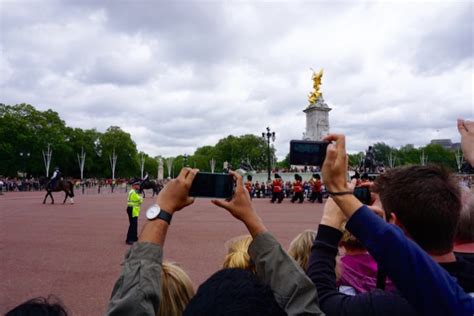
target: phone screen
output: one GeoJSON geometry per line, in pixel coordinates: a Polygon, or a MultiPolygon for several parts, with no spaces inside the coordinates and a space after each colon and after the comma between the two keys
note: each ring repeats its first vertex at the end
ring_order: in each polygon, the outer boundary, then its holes
{"type": "Polygon", "coordinates": [[[233,193],[234,181],[233,176],[229,174],[217,173],[212,173],[198,172],[195,177],[189,192],[189,196],[198,197],[231,198],[233,193]]]}
{"type": "Polygon", "coordinates": [[[309,141],[292,140],[290,143],[290,165],[301,165],[318,166],[322,166],[325,158],[327,146],[330,143],[321,141],[309,141]]]}

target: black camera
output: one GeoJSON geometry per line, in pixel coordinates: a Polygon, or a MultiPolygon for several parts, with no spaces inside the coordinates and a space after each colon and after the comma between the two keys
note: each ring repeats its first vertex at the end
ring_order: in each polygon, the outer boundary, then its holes
{"type": "Polygon", "coordinates": [[[290,140],[290,164],[293,165],[322,166],[326,155],[326,150],[329,142],[323,141],[317,141],[295,140],[290,140]]]}

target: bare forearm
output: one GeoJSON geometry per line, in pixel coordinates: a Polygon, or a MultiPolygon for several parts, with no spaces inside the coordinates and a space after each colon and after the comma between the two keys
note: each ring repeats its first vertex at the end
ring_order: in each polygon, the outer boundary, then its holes
{"type": "Polygon", "coordinates": [[[346,195],[339,195],[332,196],[333,199],[348,219],[363,205],[355,196],[348,194],[346,195]]]}
{"type": "Polygon", "coordinates": [[[157,220],[150,221],[146,223],[139,237],[139,242],[148,242],[161,245],[163,248],[169,224],[162,220],[156,219],[157,220]]]}
{"type": "Polygon", "coordinates": [[[243,222],[246,226],[252,238],[254,238],[261,233],[266,232],[267,230],[262,221],[257,215],[252,214],[249,218],[242,220],[243,222]]]}

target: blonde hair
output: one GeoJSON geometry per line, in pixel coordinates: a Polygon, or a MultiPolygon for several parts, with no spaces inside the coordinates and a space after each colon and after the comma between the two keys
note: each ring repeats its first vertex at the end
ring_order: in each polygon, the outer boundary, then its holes
{"type": "Polygon", "coordinates": [[[226,242],[226,247],[228,251],[223,264],[223,269],[230,268],[237,268],[249,270],[254,271],[254,266],[252,262],[248,253],[248,248],[253,238],[249,235],[242,236],[236,237],[226,242]]]}
{"type": "Polygon", "coordinates": [[[188,303],[194,295],[195,293],[191,280],[184,270],[175,263],[171,262],[164,262],[162,265],[162,271],[161,276],[162,280],[161,285],[161,299],[157,316],[181,316],[188,303]]]}
{"type": "Polygon", "coordinates": [[[316,236],[316,232],[313,230],[306,230],[295,237],[290,244],[288,251],[288,255],[292,257],[297,263],[299,265],[306,271],[313,242],[316,236]]]}

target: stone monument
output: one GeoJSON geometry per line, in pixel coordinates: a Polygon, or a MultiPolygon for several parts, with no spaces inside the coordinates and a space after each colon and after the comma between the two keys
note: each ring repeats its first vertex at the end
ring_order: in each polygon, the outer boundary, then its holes
{"type": "Polygon", "coordinates": [[[329,111],[332,111],[325,102],[323,98],[322,93],[320,90],[322,76],[324,71],[322,69],[317,73],[313,72],[312,81],[313,79],[313,91],[309,94],[308,98],[309,104],[303,111],[306,115],[306,131],[303,135],[303,140],[321,140],[322,137],[329,133],[329,111]]]}

